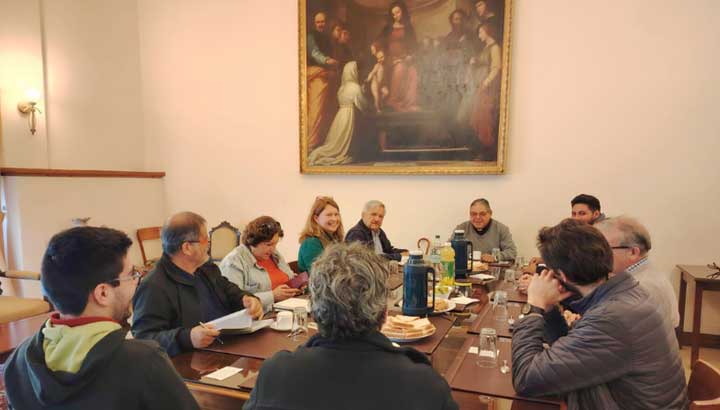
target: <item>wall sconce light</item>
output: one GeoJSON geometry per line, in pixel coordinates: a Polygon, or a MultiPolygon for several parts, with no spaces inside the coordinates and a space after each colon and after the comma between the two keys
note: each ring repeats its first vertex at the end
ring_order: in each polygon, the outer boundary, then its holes
{"type": "Polygon", "coordinates": [[[18,105],[18,109],[21,113],[25,114],[29,114],[29,125],[31,133],[34,135],[36,131],[36,112],[41,113],[43,112],[36,106],[40,96],[40,94],[36,89],[31,89],[26,92],[27,101],[19,102],[18,105]]]}

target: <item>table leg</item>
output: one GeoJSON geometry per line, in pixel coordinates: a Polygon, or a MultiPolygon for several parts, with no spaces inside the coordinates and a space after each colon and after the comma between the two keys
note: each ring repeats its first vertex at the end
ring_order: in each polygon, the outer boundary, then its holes
{"type": "Polygon", "coordinates": [[[681,270],[680,275],[679,302],[679,327],[677,330],[677,334],[678,342],[679,346],[682,346],[682,335],[684,331],[686,300],[687,283],[684,278],[684,274],[681,270]]]}
{"type": "Polygon", "coordinates": [[[698,360],[699,356],[700,335],[701,313],[703,289],[701,283],[696,282],[693,318],[692,344],[691,353],[691,367],[698,360]]]}

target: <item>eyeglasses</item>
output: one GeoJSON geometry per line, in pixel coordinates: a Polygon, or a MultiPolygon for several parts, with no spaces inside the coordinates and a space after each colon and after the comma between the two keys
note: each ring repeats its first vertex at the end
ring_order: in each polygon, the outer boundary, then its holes
{"type": "Polygon", "coordinates": [[[209,244],[211,241],[209,237],[207,238],[206,238],[198,240],[189,240],[184,242],[193,243],[197,243],[205,245],[205,244],[209,244]]]}
{"type": "Polygon", "coordinates": [[[632,246],[612,246],[611,249],[631,249],[634,247],[632,246]]]}
{"type": "Polygon", "coordinates": [[[136,268],[132,268],[131,272],[129,276],[125,278],[118,278],[108,281],[107,283],[114,287],[116,287],[120,286],[121,282],[124,281],[133,281],[137,279],[138,281],[138,285],[140,284],[139,283],[142,278],[142,273],[139,272],[136,268]]]}

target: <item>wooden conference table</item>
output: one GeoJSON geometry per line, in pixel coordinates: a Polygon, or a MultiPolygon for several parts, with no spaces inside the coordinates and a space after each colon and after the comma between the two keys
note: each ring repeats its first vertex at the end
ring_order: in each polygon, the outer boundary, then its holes
{"type": "MultiPolygon", "coordinates": [[[[501,336],[511,336],[506,326],[498,329],[500,357],[499,365],[495,368],[481,368],[476,365],[473,354],[467,354],[470,347],[478,344],[478,335],[468,333],[474,326],[492,318],[491,306],[485,304],[479,308],[480,313],[471,321],[462,322],[462,318],[447,314],[430,317],[437,329],[436,333],[427,339],[407,344],[430,356],[433,367],[445,377],[452,389],[453,397],[462,409],[508,409],[547,410],[560,408],[560,401],[555,398],[530,398],[518,397],[514,392],[510,373],[504,374],[499,371],[503,360],[507,360],[510,367],[510,339],[501,336]]],[[[172,358],[172,362],[202,407],[209,409],[237,409],[247,399],[256,381],[262,362],[280,350],[293,350],[307,339],[296,341],[287,337],[287,333],[266,328],[250,335],[243,335],[223,338],[223,345],[217,342],[205,349],[181,354],[172,358]],[[241,368],[240,372],[222,381],[208,378],[208,374],[226,366],[241,368]]],[[[491,292],[498,289],[509,290],[511,285],[499,280],[482,283],[475,288],[491,292]]],[[[519,302],[511,302],[511,306],[516,306],[519,313],[519,302]]]]}
{"type": "MultiPolygon", "coordinates": [[[[510,375],[501,373],[499,368],[480,368],[476,366],[473,355],[468,353],[469,348],[478,342],[477,335],[469,334],[475,323],[481,323],[492,315],[485,297],[474,321],[461,321],[466,314],[432,316],[431,320],[438,330],[431,337],[409,344],[430,357],[433,367],[445,377],[452,389],[453,397],[462,409],[507,409],[546,410],[560,408],[560,402],[554,399],[517,397],[513,391],[510,375]]],[[[248,399],[263,361],[279,350],[292,350],[306,341],[287,338],[287,333],[266,328],[250,335],[223,337],[224,345],[217,342],[205,349],[184,353],[172,358],[172,362],[203,409],[238,409],[248,399]],[[241,368],[241,372],[222,381],[207,378],[206,375],[225,366],[241,368]]],[[[26,338],[37,332],[49,315],[42,315],[0,326],[0,364],[26,338]]],[[[507,331],[498,329],[499,338],[500,362],[507,359],[509,364],[509,339],[501,338],[507,331]]],[[[508,285],[500,279],[475,286],[477,290],[490,292],[508,285]]]]}

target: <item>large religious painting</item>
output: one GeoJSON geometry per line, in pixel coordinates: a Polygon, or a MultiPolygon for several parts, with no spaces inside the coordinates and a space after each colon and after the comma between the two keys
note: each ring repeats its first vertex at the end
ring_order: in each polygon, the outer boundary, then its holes
{"type": "Polygon", "coordinates": [[[504,171],[507,140],[510,45],[511,0],[299,0],[300,150],[301,173],[363,174],[498,174],[504,171]]]}

